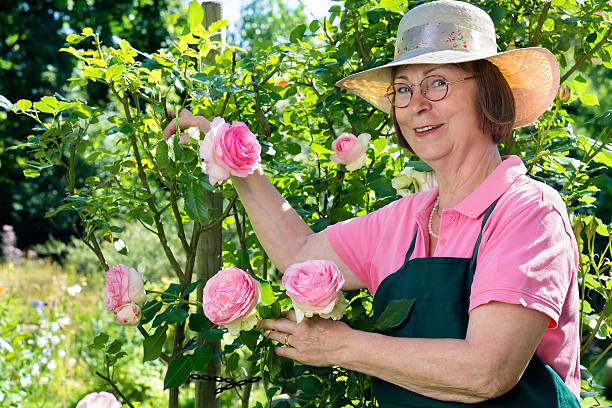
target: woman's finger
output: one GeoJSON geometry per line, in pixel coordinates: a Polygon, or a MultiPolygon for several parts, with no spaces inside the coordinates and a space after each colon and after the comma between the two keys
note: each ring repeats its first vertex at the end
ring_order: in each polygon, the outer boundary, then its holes
{"type": "Polygon", "coordinates": [[[291,333],[295,333],[295,328],[296,324],[295,321],[290,320],[285,318],[280,318],[278,319],[266,319],[262,320],[258,323],[258,327],[262,329],[268,329],[279,332],[291,333]]]}

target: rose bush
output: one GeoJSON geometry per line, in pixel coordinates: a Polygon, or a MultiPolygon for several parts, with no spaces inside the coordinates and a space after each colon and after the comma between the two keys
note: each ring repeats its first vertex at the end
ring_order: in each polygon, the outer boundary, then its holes
{"type": "Polygon", "coordinates": [[[261,158],[261,147],[257,139],[244,123],[239,121],[233,122],[231,126],[219,117],[215,117],[212,122],[204,140],[200,142],[200,156],[204,161],[207,174],[212,185],[224,180],[231,175],[242,177],[252,174],[254,170],[260,166],[261,158]]]}
{"type": "Polygon", "coordinates": [[[122,406],[121,402],[118,401],[114,395],[108,392],[94,392],[87,395],[82,399],[79,402],[75,408],[121,408],[122,406]]]}
{"type": "Polygon", "coordinates": [[[146,301],[146,294],[143,281],[139,273],[133,268],[122,264],[118,264],[107,271],[105,275],[105,282],[106,288],[104,296],[104,302],[108,311],[115,314],[118,322],[126,325],[133,326],[137,325],[141,317],[141,313],[140,309],[146,301]]]}
{"type": "Polygon", "coordinates": [[[331,146],[335,153],[330,156],[331,160],[336,163],[345,165],[348,171],[354,171],[364,166],[366,162],[366,153],[371,135],[364,132],[357,137],[349,133],[343,133],[338,138],[333,141],[331,146]]]}
{"type": "Polygon", "coordinates": [[[249,330],[255,326],[257,319],[255,309],[261,295],[261,286],[256,280],[244,271],[236,267],[229,267],[221,270],[208,280],[203,290],[203,311],[210,321],[216,324],[226,326],[231,334],[237,334],[242,330],[249,330]]]}
{"type": "Polygon", "coordinates": [[[343,316],[346,306],[346,302],[341,290],[344,283],[344,279],[337,265],[333,262],[325,260],[312,260],[294,264],[287,268],[282,278],[282,284],[292,301],[298,323],[305,317],[311,317],[316,314],[322,317],[337,320],[343,316]]]}

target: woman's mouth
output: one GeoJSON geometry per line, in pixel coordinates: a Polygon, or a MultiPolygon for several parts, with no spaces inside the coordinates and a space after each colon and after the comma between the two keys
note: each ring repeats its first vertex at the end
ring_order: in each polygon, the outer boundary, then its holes
{"type": "Polygon", "coordinates": [[[428,135],[432,133],[437,129],[444,125],[442,124],[438,125],[432,125],[415,128],[414,131],[417,137],[423,137],[428,135]]]}

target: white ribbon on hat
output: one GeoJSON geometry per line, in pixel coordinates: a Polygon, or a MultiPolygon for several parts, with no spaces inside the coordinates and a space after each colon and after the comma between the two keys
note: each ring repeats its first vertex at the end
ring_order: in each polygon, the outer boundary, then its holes
{"type": "Polygon", "coordinates": [[[395,59],[407,52],[420,48],[431,48],[443,50],[453,50],[469,52],[489,53],[494,54],[497,50],[495,38],[489,37],[483,33],[466,27],[461,27],[451,23],[427,23],[422,25],[412,27],[402,32],[397,38],[395,52],[395,59]]]}

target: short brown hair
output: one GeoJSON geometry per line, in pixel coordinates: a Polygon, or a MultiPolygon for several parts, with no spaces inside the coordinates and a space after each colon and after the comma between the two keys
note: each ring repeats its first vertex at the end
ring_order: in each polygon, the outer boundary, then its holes
{"type": "MultiPolygon", "coordinates": [[[[498,144],[512,135],[513,127],[515,120],[515,101],[509,85],[497,66],[487,60],[479,60],[453,64],[465,71],[475,76],[478,91],[477,100],[477,106],[481,114],[481,128],[484,133],[491,135],[494,143],[498,144]]],[[[392,107],[391,114],[399,145],[412,151],[402,134],[395,116],[395,111],[392,107]]],[[[393,67],[392,77],[394,78],[401,66],[393,67]]]]}

